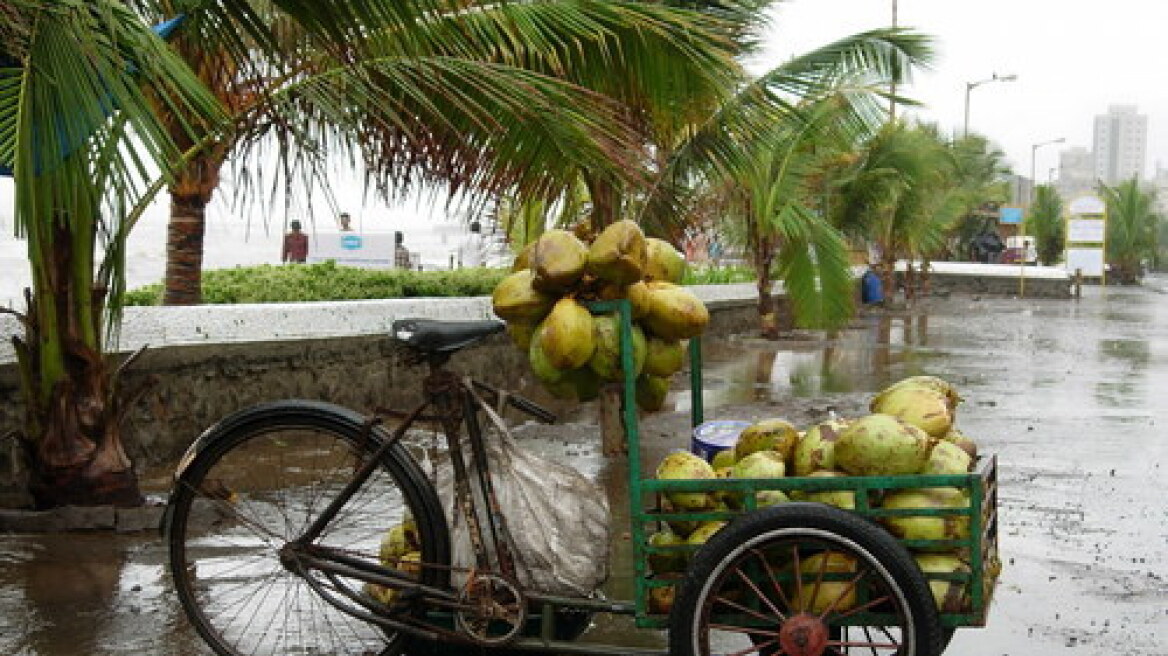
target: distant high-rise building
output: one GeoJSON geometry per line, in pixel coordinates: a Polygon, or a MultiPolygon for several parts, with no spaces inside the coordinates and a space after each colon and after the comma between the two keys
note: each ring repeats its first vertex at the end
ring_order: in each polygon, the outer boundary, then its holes
{"type": "Polygon", "coordinates": [[[1142,179],[1144,175],[1147,141],[1147,117],[1138,113],[1135,105],[1111,105],[1106,115],[1095,116],[1093,144],[1095,178],[1109,185],[1134,178],[1142,179]]]}
{"type": "Polygon", "coordinates": [[[1092,154],[1086,147],[1076,146],[1061,151],[1059,157],[1058,178],[1055,186],[1060,195],[1067,200],[1092,192],[1096,183],[1096,179],[1092,154]]]}

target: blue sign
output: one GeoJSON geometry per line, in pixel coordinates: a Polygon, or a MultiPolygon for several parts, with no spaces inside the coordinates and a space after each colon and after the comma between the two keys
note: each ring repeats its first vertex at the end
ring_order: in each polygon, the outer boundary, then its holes
{"type": "Polygon", "coordinates": [[[1023,213],[1022,208],[1018,207],[1000,207],[999,223],[1004,224],[1021,224],[1023,219],[1023,213]]]}
{"type": "Polygon", "coordinates": [[[363,241],[361,237],[357,235],[346,235],[341,238],[341,247],[346,250],[360,250],[363,245],[363,241]]]}

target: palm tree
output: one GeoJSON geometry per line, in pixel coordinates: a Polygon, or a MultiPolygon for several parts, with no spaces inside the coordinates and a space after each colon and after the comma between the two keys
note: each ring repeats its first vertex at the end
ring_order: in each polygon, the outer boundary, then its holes
{"type": "MultiPolygon", "coordinates": [[[[172,185],[165,303],[199,303],[205,207],[216,191],[225,162],[232,160],[242,190],[254,191],[258,179],[248,174],[275,149],[283,192],[311,188],[338,156],[363,162],[370,184],[385,197],[401,196],[421,184],[438,183],[450,190],[488,198],[505,192],[510,199],[543,199],[567,188],[583,169],[595,188],[620,187],[624,171],[633,170],[628,135],[612,137],[644,123],[641,116],[610,100],[654,99],[661,108],[716,84],[731,63],[721,35],[726,21],[695,12],[630,0],[525,2],[481,0],[372,1],[358,4],[380,8],[349,17],[310,3],[239,0],[245,10],[233,22],[261,17],[276,27],[263,35],[271,46],[267,57],[257,57],[253,41],[239,38],[215,16],[193,15],[174,47],[230,111],[234,127],[183,170],[172,185]],[[346,17],[363,21],[359,31],[346,23],[346,17]]],[[[175,9],[169,1],[133,0],[146,15],[165,15],[175,9]]],[[[177,132],[190,118],[176,112],[161,112],[177,132]]]]}
{"type": "MultiPolygon", "coordinates": [[[[11,170],[15,181],[15,221],[18,234],[26,239],[33,284],[22,319],[25,335],[14,338],[25,401],[25,445],[33,466],[31,490],[40,507],[71,503],[140,504],[136,478],[123,449],[119,429],[126,402],[102,353],[105,340],[117,325],[123,279],[125,238],[156,187],[150,187],[158,169],[170,173],[183,155],[150,108],[159,97],[209,126],[223,117],[216,102],[149,27],[117,0],[6,0],[0,6],[7,27],[0,34],[0,165],[11,170]]],[[[192,129],[187,137],[193,144],[201,135],[192,129]]]]}
{"type": "Polygon", "coordinates": [[[895,264],[901,257],[928,257],[943,247],[946,234],[962,211],[955,192],[955,161],[952,153],[931,128],[910,125],[899,121],[887,125],[862,148],[856,166],[837,187],[837,195],[832,204],[833,223],[854,238],[867,239],[876,245],[881,254],[881,275],[885,289],[892,289],[895,264]]]}
{"type": "Polygon", "coordinates": [[[1038,259],[1045,265],[1052,265],[1058,262],[1065,248],[1066,234],[1062,202],[1054,188],[1049,185],[1039,185],[1035,190],[1035,200],[1030,210],[1030,214],[1027,218],[1027,232],[1034,235],[1037,245],[1038,259]]]}
{"type": "MultiPolygon", "coordinates": [[[[0,166],[16,177],[17,226],[28,241],[34,283],[17,347],[27,408],[25,436],[38,478],[36,489],[39,504],[138,502],[136,479],[120,442],[120,419],[133,397],[117,387],[117,374],[105,355],[105,338],[117,329],[127,234],[154,196],[166,185],[179,189],[193,164],[200,182],[215,180],[224,143],[251,149],[263,133],[276,134],[277,154],[288,176],[318,170],[329,147],[367,162],[372,184],[388,191],[436,180],[480,194],[509,190],[519,197],[549,194],[588,169],[596,179],[621,179],[642,144],[625,108],[595,92],[536,69],[569,64],[580,52],[613,51],[591,67],[608,66],[615,77],[644,65],[653,71],[671,61],[681,74],[698,81],[717,76],[716,63],[728,61],[713,22],[694,14],[653,5],[596,2],[507,4],[494,11],[456,11],[465,1],[322,0],[308,4],[297,0],[202,0],[184,25],[210,45],[250,54],[264,64],[259,69],[240,56],[230,79],[255,79],[257,69],[287,81],[276,88],[256,86],[253,95],[221,103],[189,68],[122,0],[3,0],[0,58],[0,166]],[[281,44],[290,32],[304,35],[290,56],[281,44]],[[310,74],[319,61],[333,62],[332,75],[310,74]],[[242,127],[256,128],[248,142],[237,139],[242,127]],[[297,20],[270,22],[275,13],[297,20]]],[[[162,12],[169,4],[140,1],[137,8],[162,12]]],[[[646,91],[658,83],[643,75],[646,91]]]]}
{"type": "Polygon", "coordinates": [[[1145,263],[1153,259],[1156,252],[1156,239],[1164,217],[1155,210],[1155,193],[1141,189],[1138,180],[1132,179],[1113,187],[1101,185],[1100,192],[1107,206],[1106,257],[1109,267],[1109,278],[1121,283],[1136,284],[1142,277],[1145,263]]]}

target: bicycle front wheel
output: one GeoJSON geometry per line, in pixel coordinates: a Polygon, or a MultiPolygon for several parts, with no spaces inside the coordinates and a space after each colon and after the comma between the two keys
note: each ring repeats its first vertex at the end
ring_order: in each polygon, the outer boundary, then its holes
{"type": "MultiPolygon", "coordinates": [[[[316,570],[293,573],[281,559],[282,548],[301,537],[388,436],[382,429],[365,427],[362,416],[334,405],[302,401],[286,401],[260,405],[234,414],[201,436],[193,457],[179,471],[164,526],[169,545],[170,567],[179,600],[199,634],[220,656],[400,654],[407,636],[365,621],[327,602],[310,584],[309,578],[347,608],[359,611],[368,610],[345,594],[367,590],[360,580],[328,577],[316,570]]],[[[428,585],[445,586],[449,576],[450,551],[447,528],[436,493],[408,451],[398,443],[387,452],[371,476],[335,514],[312,544],[370,563],[378,563],[382,543],[391,529],[408,524],[423,566],[412,566],[412,575],[428,585]]]]}

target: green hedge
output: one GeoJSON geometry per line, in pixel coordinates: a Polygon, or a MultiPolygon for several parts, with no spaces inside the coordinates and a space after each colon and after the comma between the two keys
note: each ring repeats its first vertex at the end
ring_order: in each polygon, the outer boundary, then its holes
{"type": "MultiPolygon", "coordinates": [[[[202,288],[203,302],[209,304],[231,304],[380,299],[416,297],[461,297],[490,295],[497,284],[509,271],[502,269],[472,268],[448,271],[375,270],[341,266],[329,262],[305,265],[263,265],[204,271],[202,288]]],[[[687,273],[682,284],[726,284],[754,281],[754,272],[744,267],[690,269],[687,273]]],[[[159,305],[162,297],[162,284],[153,284],[127,292],[125,305],[159,305]]]]}
{"type": "MultiPolygon", "coordinates": [[[[204,271],[202,285],[203,302],[209,304],[277,303],[289,302],[378,299],[414,297],[456,297],[488,295],[507,272],[502,269],[469,268],[451,271],[374,270],[340,266],[330,262],[304,265],[264,265],[204,271]]],[[[162,284],[155,284],[128,291],[125,305],[157,305],[161,302],[162,284]]]]}

